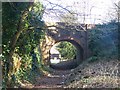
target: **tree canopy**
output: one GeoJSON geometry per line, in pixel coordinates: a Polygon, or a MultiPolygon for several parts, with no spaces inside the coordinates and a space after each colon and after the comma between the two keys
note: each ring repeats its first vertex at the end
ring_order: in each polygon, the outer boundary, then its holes
{"type": "Polygon", "coordinates": [[[71,60],[75,58],[76,56],[76,54],[77,50],[76,52],[76,47],[69,42],[65,41],[61,41],[63,42],[60,42],[58,46],[57,47],[57,48],[60,53],[63,60],[67,59],[65,60],[71,60]]]}

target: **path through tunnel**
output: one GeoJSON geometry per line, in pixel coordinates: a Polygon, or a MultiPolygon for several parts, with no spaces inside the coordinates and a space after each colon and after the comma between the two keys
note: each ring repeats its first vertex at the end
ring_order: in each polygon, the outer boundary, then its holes
{"type": "MultiPolygon", "coordinates": [[[[83,60],[83,53],[84,53],[83,49],[80,44],[79,45],[76,41],[72,40],[61,40],[57,42],[52,46],[52,48],[50,50],[50,59],[49,57],[50,68],[57,70],[70,70],[76,68],[83,60]],[[69,46],[71,44],[75,49],[75,55],[71,58],[69,58],[65,60],[66,59],[62,57],[60,51],[59,53],[59,49],[58,51],[56,50],[52,50],[56,48],[55,47],[59,46],[61,42],[62,43],[66,43],[64,42],[70,43],[69,46]]],[[[66,49],[65,47],[61,47],[63,50],[63,52],[65,48],[66,49]]],[[[68,54],[71,53],[69,49],[68,51],[68,54]]]]}

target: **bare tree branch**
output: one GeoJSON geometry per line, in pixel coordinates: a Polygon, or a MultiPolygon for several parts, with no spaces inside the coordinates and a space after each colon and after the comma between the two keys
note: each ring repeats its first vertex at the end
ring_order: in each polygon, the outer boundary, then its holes
{"type": "Polygon", "coordinates": [[[117,6],[118,9],[120,9],[120,6],[119,6],[115,3],[114,2],[115,6],[117,6]]]}
{"type": "Polygon", "coordinates": [[[53,3],[47,0],[46,0],[49,4],[54,5],[56,5],[50,9],[53,9],[54,7],[58,7],[57,6],[63,9],[72,14],[72,12],[65,7],[62,6],[58,4],[53,3]]]}

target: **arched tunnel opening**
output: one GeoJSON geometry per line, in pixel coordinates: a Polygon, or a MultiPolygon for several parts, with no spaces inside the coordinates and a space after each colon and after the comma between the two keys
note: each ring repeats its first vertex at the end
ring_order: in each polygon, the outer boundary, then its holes
{"type": "MultiPolygon", "coordinates": [[[[80,44],[79,45],[76,41],[72,40],[61,40],[57,42],[52,46],[52,48],[50,50],[50,54],[49,61],[50,65],[49,63],[50,68],[57,70],[70,70],[76,68],[78,65],[79,67],[79,65],[83,60],[83,53],[84,53],[83,49],[80,44]],[[71,52],[69,47],[67,50],[69,51],[66,52],[65,50],[65,52],[61,53],[60,52],[57,48],[57,50],[55,49],[57,46],[58,48],[61,43],[68,43],[69,46],[72,46],[72,52],[71,52]],[[65,53],[69,54],[70,58],[65,55],[63,54],[65,53]],[[73,53],[73,49],[74,49],[74,53],[73,53]],[[72,55],[70,54],[71,53],[72,53],[72,55]]],[[[65,47],[61,47],[63,51],[64,51],[65,48],[66,50],[66,47],[65,47]]]]}

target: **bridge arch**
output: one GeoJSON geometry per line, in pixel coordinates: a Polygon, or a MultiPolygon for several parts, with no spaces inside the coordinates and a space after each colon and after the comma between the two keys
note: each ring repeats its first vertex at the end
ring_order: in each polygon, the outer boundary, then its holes
{"type": "Polygon", "coordinates": [[[42,55],[42,61],[47,65],[51,64],[49,63],[50,51],[51,48],[55,43],[63,41],[67,41],[71,43],[78,49],[77,53],[78,53],[77,57],[78,61],[76,62],[81,62],[81,61],[86,59],[88,56],[88,38],[87,31],[80,28],[78,24],[76,26],[75,24],[72,26],[59,25],[57,23],[53,25],[48,24],[47,26],[50,26],[46,31],[46,34],[45,39],[40,46],[42,50],[41,49],[42,55]],[[51,26],[55,26],[53,27],[51,27],[51,26]]]}
{"type": "Polygon", "coordinates": [[[49,50],[49,53],[50,51],[50,50],[52,47],[53,46],[56,44],[57,43],[64,41],[70,42],[76,49],[77,51],[76,59],[68,61],[65,61],[58,64],[54,65],[50,63],[50,53],[49,54],[49,59],[50,67],[54,68],[55,69],[62,69],[63,70],[76,68],[83,60],[83,57],[84,51],[82,47],[79,43],[74,40],[66,39],[61,39],[57,41],[54,43],[54,45],[53,44],[49,50]]]}

